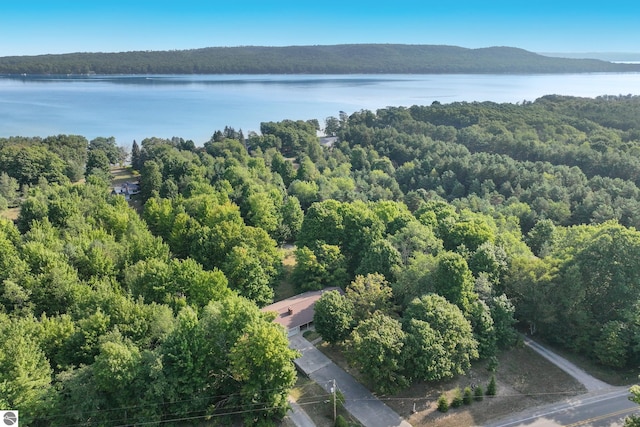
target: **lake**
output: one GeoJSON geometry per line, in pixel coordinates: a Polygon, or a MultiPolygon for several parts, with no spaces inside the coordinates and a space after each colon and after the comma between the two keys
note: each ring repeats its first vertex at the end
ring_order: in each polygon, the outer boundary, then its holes
{"type": "Polygon", "coordinates": [[[0,77],[0,137],[17,136],[45,136],[63,133],[85,135],[89,140],[99,136],[114,136],[119,145],[130,146],[132,141],[154,136],[164,138],[176,136],[193,140],[198,146],[209,140],[214,131],[230,126],[247,134],[251,131],[259,132],[261,122],[268,121],[317,119],[323,126],[325,117],[367,109],[372,111],[389,106],[429,105],[433,102],[476,101],[511,102],[532,101],[544,95],[553,94],[593,97],[601,95],[640,94],[640,73],[598,73],[594,74],[531,75],[225,75],[133,76],[46,76],[0,77]]]}

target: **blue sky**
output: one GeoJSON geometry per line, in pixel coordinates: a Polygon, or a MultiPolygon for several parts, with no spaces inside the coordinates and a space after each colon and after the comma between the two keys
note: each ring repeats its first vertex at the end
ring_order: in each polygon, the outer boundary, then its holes
{"type": "Polygon", "coordinates": [[[172,1],[163,0],[57,1],[0,1],[0,56],[76,52],[187,49],[214,46],[262,45],[270,46],[366,43],[448,44],[471,48],[494,46],[514,46],[537,52],[640,52],[640,2],[614,0],[593,2],[589,1],[538,0],[534,1],[408,0],[364,1],[360,0],[284,1],[211,0],[207,1],[180,0],[172,1]]]}

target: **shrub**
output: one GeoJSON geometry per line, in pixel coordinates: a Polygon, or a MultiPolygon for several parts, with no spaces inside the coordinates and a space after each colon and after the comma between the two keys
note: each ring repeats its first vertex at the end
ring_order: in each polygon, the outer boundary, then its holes
{"type": "Polygon", "coordinates": [[[466,386],[468,387],[465,387],[463,395],[463,403],[467,405],[471,404],[473,400],[473,392],[471,388],[472,387],[466,386]]]}
{"type": "Polygon", "coordinates": [[[454,390],[454,394],[453,399],[451,403],[451,407],[455,408],[460,407],[463,403],[463,397],[461,389],[458,387],[454,390]]]}
{"type": "Polygon", "coordinates": [[[349,425],[347,421],[342,415],[338,415],[336,418],[335,423],[335,427],[349,427],[349,425]]]}
{"type": "Polygon", "coordinates": [[[492,375],[487,387],[486,391],[486,395],[491,396],[495,396],[497,392],[497,386],[496,382],[495,375],[492,375]]]}
{"type": "Polygon", "coordinates": [[[477,401],[482,401],[483,399],[484,393],[483,389],[481,385],[478,385],[474,390],[474,399],[477,401]]]}
{"type": "Polygon", "coordinates": [[[338,389],[335,394],[336,402],[338,408],[343,408],[344,406],[345,401],[345,397],[343,393],[338,389]]]}
{"type": "Polygon", "coordinates": [[[437,402],[437,407],[438,411],[445,413],[449,410],[449,403],[446,395],[444,393],[442,394],[441,394],[437,402]]]}

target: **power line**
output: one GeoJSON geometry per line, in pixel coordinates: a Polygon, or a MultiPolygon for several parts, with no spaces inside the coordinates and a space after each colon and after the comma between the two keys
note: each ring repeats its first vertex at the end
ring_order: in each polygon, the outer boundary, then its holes
{"type": "Polygon", "coordinates": [[[259,408],[251,410],[245,410],[229,412],[221,414],[214,414],[204,415],[189,417],[183,417],[179,418],[167,419],[159,421],[152,421],[139,423],[118,425],[112,427],[125,427],[133,425],[134,426],[140,426],[154,424],[161,424],[182,421],[190,421],[198,419],[207,419],[211,418],[227,416],[232,415],[237,415],[245,413],[256,412],[264,411],[274,409],[286,409],[285,405],[280,407],[268,408],[259,408]]]}
{"type": "MultiPolygon", "coordinates": [[[[75,415],[84,417],[91,416],[103,415],[117,411],[125,413],[132,410],[157,407],[160,406],[169,406],[178,404],[217,398],[217,401],[211,402],[213,406],[221,400],[229,399],[235,397],[241,398],[244,393],[234,393],[223,395],[208,395],[173,401],[163,401],[155,403],[149,403],[138,405],[116,407],[86,411],[76,411],[63,414],[38,418],[41,420],[52,420],[75,415]]],[[[260,411],[265,411],[275,409],[282,409],[282,406],[271,406],[269,402],[238,402],[232,405],[225,406],[221,409],[228,411],[220,414],[209,414],[205,416],[223,416],[231,414],[237,414],[245,412],[260,411]],[[246,409],[253,406],[261,406],[260,408],[246,409]]],[[[202,412],[201,408],[200,410],[187,411],[184,415],[192,413],[202,412]]],[[[281,390],[278,388],[260,390],[267,392],[281,390]]],[[[76,426],[85,425],[84,421],[77,424],[70,424],[69,427],[76,426]]],[[[126,422],[126,415],[125,418],[120,418],[113,420],[126,422]]],[[[158,415],[165,416],[171,414],[160,414],[158,415]]]]}

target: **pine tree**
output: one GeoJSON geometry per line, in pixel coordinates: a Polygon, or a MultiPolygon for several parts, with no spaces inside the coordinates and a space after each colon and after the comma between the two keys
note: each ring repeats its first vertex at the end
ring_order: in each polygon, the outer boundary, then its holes
{"type": "Polygon", "coordinates": [[[467,405],[471,404],[473,400],[473,392],[471,388],[472,387],[466,386],[468,387],[465,387],[463,395],[463,403],[467,405]]]}
{"type": "Polygon", "coordinates": [[[497,386],[496,382],[495,375],[492,375],[486,391],[486,395],[491,396],[495,396],[497,392],[497,386]]]}
{"type": "Polygon", "coordinates": [[[456,408],[462,406],[463,402],[463,397],[461,389],[458,386],[454,391],[453,401],[452,399],[451,407],[456,408]]]}
{"type": "Polygon", "coordinates": [[[139,171],[140,171],[142,167],[141,160],[141,156],[140,149],[136,141],[134,140],[132,145],[131,154],[131,164],[133,169],[139,171]]]}
{"type": "Polygon", "coordinates": [[[482,401],[483,399],[484,393],[483,389],[481,385],[478,385],[474,390],[474,399],[477,401],[482,401]]]}
{"type": "Polygon", "coordinates": [[[449,403],[446,395],[444,393],[442,394],[441,394],[437,402],[437,410],[443,413],[447,412],[449,409],[449,403]]]}

